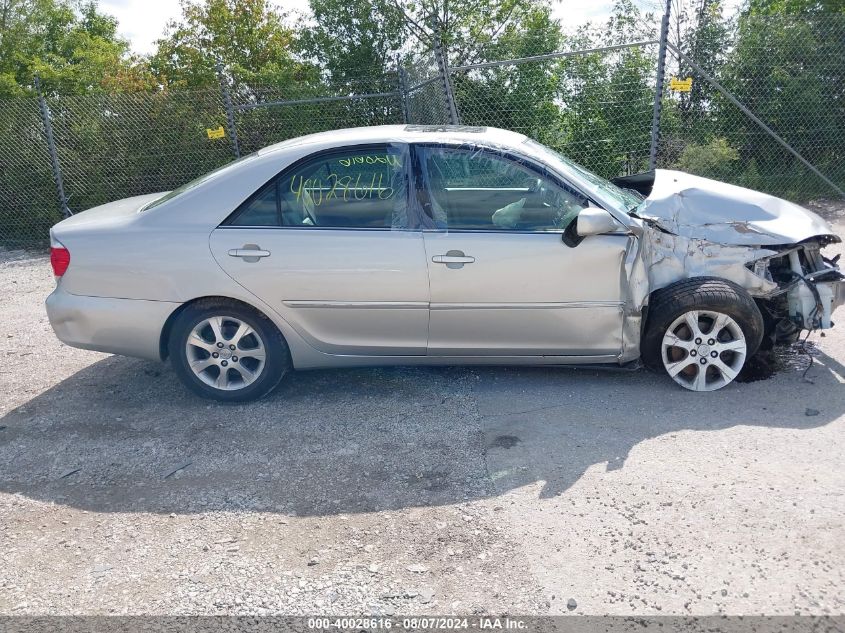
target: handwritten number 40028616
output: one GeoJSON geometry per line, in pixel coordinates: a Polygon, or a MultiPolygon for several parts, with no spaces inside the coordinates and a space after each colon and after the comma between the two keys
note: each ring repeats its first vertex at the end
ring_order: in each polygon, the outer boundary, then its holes
{"type": "Polygon", "coordinates": [[[383,200],[393,198],[394,190],[390,185],[385,186],[385,173],[375,173],[365,175],[359,174],[354,178],[350,175],[329,174],[325,182],[320,178],[305,178],[296,175],[291,178],[290,189],[298,202],[306,192],[311,198],[316,207],[332,199],[341,199],[345,202],[377,198],[383,200]]]}

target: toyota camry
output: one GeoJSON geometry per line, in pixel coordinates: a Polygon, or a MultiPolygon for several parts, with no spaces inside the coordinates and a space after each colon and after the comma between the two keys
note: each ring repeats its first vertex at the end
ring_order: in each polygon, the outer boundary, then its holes
{"type": "Polygon", "coordinates": [[[758,348],[795,341],[802,331],[830,328],[832,311],[845,300],[845,286],[836,261],[821,254],[825,246],[840,241],[825,221],[801,206],[757,192],[679,172],[659,170],[608,181],[523,135],[494,128],[408,125],[348,129],[296,138],[258,151],[171,191],[121,200],[74,215],[51,229],[51,261],[58,284],[47,300],[48,317],[59,339],[75,347],[170,362],[185,385],[199,395],[225,401],[246,401],[267,395],[289,371],[316,368],[391,365],[491,364],[649,366],[692,391],[711,391],[728,385],[758,348]]]}

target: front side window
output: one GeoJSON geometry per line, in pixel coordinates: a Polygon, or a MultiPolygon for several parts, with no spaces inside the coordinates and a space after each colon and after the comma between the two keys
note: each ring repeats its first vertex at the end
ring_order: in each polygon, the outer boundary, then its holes
{"type": "Polygon", "coordinates": [[[614,203],[614,207],[621,212],[627,213],[642,202],[644,198],[638,192],[621,188],[602,177],[597,175],[563,155],[529,138],[524,144],[530,153],[537,156],[545,163],[559,167],[563,174],[575,172],[602,194],[604,198],[614,203]]]}
{"type": "Polygon", "coordinates": [[[581,210],[589,206],[589,200],[576,190],[568,188],[532,168],[489,149],[475,149],[432,147],[420,147],[419,163],[428,198],[424,208],[435,227],[461,230],[564,231],[581,210]]]}
{"type": "Polygon", "coordinates": [[[340,228],[401,229],[408,228],[407,199],[406,150],[397,145],[352,147],[342,151],[324,152],[300,162],[283,172],[243,204],[226,224],[237,226],[274,226],[308,228],[340,228]]]}

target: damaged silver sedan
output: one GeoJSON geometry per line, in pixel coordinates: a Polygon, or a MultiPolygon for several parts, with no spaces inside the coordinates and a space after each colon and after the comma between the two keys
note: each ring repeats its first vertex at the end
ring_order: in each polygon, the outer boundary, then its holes
{"type": "Polygon", "coordinates": [[[845,287],[836,260],[822,256],[824,246],[840,241],[822,219],[802,207],[764,194],[676,172],[664,171],[607,181],[522,135],[488,127],[385,126],[336,131],[289,140],[237,161],[169,193],[121,200],[78,214],[52,228],[52,260],[58,286],[46,301],[50,322],[60,339],[72,346],[171,362],[180,378],[198,395],[228,401],[252,400],[269,393],[289,370],[328,367],[455,364],[635,365],[641,361],[692,391],[711,391],[728,385],[758,348],[795,341],[802,331],[830,328],[832,311],[845,300],[845,287]]]}

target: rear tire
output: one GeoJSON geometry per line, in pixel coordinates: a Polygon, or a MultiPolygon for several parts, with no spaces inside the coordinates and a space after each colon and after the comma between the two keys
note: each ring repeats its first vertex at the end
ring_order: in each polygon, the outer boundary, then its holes
{"type": "Polygon", "coordinates": [[[266,316],[238,302],[215,300],[201,300],[185,308],[174,321],[168,343],[169,355],[177,375],[188,388],[199,396],[224,402],[243,402],[260,399],[272,391],[291,367],[289,350],[283,337],[276,327],[266,316]]]}
{"type": "Polygon", "coordinates": [[[747,292],[735,283],[719,278],[699,277],[681,281],[655,292],[651,298],[646,328],[641,344],[641,353],[644,363],[651,369],[669,374],[675,382],[687,389],[695,391],[713,391],[730,384],[736,377],[747,359],[757,351],[763,338],[764,322],[758,306],[747,292]]]}

